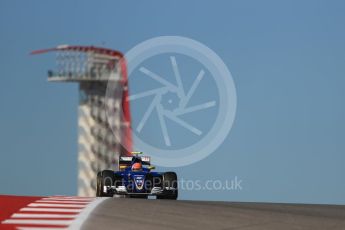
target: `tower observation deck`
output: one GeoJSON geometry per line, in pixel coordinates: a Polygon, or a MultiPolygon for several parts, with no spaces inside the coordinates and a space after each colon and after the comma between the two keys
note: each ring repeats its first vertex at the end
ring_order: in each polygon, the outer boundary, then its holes
{"type": "Polygon", "coordinates": [[[48,52],[56,52],[56,70],[48,70],[48,82],[75,82],[79,84],[78,126],[78,196],[94,196],[96,187],[96,176],[98,171],[105,169],[116,169],[118,161],[119,155],[129,155],[131,150],[127,147],[131,145],[130,121],[131,122],[129,101],[126,99],[128,95],[128,84],[125,60],[120,52],[104,48],[100,48],[91,46],[76,46],[62,45],[55,48],[35,51],[31,54],[40,54],[48,52]],[[109,81],[118,85],[121,90],[121,95],[114,95],[114,97],[106,97],[107,86],[109,81]],[[111,110],[112,116],[111,123],[107,118],[107,110],[111,110]],[[127,149],[121,147],[126,145],[127,149]]]}

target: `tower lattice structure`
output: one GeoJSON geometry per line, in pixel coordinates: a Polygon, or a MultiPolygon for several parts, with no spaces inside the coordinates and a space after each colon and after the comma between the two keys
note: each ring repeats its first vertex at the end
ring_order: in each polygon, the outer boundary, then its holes
{"type": "Polygon", "coordinates": [[[94,196],[96,187],[96,178],[97,172],[106,169],[117,169],[119,155],[129,155],[131,143],[130,122],[131,122],[129,101],[125,99],[128,97],[128,82],[126,68],[126,63],[122,54],[118,51],[90,46],[73,46],[63,45],[55,48],[35,51],[31,54],[39,54],[53,51],[56,52],[56,70],[48,70],[48,82],[74,82],[79,84],[78,126],[78,196],[94,196]],[[116,94],[112,97],[106,96],[107,85],[109,81],[118,85],[121,90],[121,95],[116,94]],[[112,114],[112,118],[110,123],[107,114],[110,110],[112,114]],[[121,146],[126,146],[126,149],[121,146]]]}

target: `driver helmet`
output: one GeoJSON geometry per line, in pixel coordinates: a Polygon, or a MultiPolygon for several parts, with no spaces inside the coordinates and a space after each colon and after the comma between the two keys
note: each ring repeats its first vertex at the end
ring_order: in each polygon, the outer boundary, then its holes
{"type": "Polygon", "coordinates": [[[138,171],[142,170],[142,163],[141,162],[137,162],[133,164],[132,167],[132,171],[138,171]]]}

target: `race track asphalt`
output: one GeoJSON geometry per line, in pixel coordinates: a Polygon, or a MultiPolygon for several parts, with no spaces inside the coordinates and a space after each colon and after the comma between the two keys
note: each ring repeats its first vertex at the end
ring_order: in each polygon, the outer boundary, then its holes
{"type": "Polygon", "coordinates": [[[187,201],[153,200],[114,198],[110,198],[101,203],[90,215],[88,219],[83,223],[82,229],[110,229],[114,230],[119,229],[131,230],[146,229],[152,230],[173,229],[193,229],[230,230],[234,229],[247,230],[299,230],[303,229],[322,230],[345,230],[345,206],[327,205],[274,204],[262,203],[243,203],[221,202],[187,201]]]}

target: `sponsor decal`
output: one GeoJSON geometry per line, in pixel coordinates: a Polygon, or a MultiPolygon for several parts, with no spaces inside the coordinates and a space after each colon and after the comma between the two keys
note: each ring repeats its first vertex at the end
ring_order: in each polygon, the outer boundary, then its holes
{"type": "Polygon", "coordinates": [[[134,179],[135,185],[138,190],[142,190],[143,189],[144,181],[144,177],[140,175],[141,176],[134,176],[134,179]]]}

